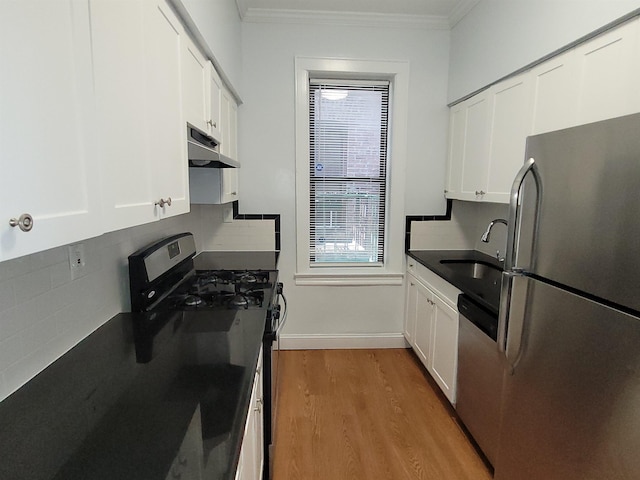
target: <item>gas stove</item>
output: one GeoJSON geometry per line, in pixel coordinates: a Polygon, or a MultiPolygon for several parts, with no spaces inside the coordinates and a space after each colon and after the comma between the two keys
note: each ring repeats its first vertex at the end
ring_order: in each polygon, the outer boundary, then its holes
{"type": "Polygon", "coordinates": [[[136,252],[129,257],[129,269],[132,312],[136,312],[133,328],[138,363],[148,363],[160,356],[163,350],[179,332],[195,336],[194,346],[198,344],[198,338],[208,340],[214,347],[193,358],[229,355],[228,362],[232,363],[231,349],[227,341],[236,327],[242,329],[248,324],[262,323],[264,428],[265,478],[270,478],[274,442],[273,427],[275,420],[278,383],[278,367],[279,337],[287,316],[286,300],[283,293],[283,285],[278,282],[278,271],[265,269],[237,269],[252,264],[251,258],[243,258],[244,252],[233,252],[234,260],[230,262],[220,261],[219,253],[214,255],[210,252],[196,263],[194,259],[196,252],[193,234],[181,233],[156,242],[136,252]],[[283,300],[284,307],[281,312],[279,298],[283,300]],[[230,269],[217,268],[222,265],[234,267],[230,269]]]}
{"type": "MultiPolygon", "coordinates": [[[[265,292],[269,293],[273,291],[277,278],[276,271],[250,270],[214,270],[212,271],[199,271],[189,278],[167,298],[171,308],[176,309],[180,308],[186,311],[195,311],[222,309],[249,309],[265,307],[265,292]]],[[[271,299],[267,298],[267,303],[271,299]]]]}

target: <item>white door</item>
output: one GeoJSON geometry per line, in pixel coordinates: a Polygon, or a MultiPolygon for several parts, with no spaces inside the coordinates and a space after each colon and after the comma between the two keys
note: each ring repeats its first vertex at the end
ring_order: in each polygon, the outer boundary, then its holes
{"type": "Polygon", "coordinates": [[[575,51],[572,50],[549,60],[533,68],[531,72],[531,76],[533,95],[530,134],[538,134],[569,127],[575,124],[577,104],[576,84],[576,72],[575,51]]]}
{"type": "Polygon", "coordinates": [[[145,22],[145,43],[147,102],[146,110],[147,142],[147,155],[152,159],[151,174],[154,179],[156,202],[167,204],[156,206],[161,217],[177,215],[189,211],[188,191],[188,168],[186,152],[186,124],[182,117],[181,44],[184,31],[177,17],[163,0],[149,2],[145,22]]]}
{"type": "Polygon", "coordinates": [[[500,83],[491,89],[491,124],[488,169],[488,179],[486,193],[482,200],[493,202],[508,203],[512,184],[515,177],[524,162],[526,141],[530,124],[530,109],[531,101],[529,76],[524,74],[500,83]]]}
{"type": "Polygon", "coordinates": [[[184,34],[183,41],[182,76],[183,82],[183,104],[185,120],[189,123],[203,132],[207,132],[208,126],[207,122],[208,118],[207,94],[208,84],[208,62],[190,38],[184,34]]]}
{"type": "MultiPolygon", "coordinates": [[[[88,1],[65,1],[47,2],[32,0],[0,1],[0,167],[3,178],[0,196],[0,261],[100,234],[98,177],[93,150],[87,148],[94,140],[95,129],[92,93],[89,11],[88,1]],[[26,232],[10,225],[11,219],[16,223],[24,213],[33,217],[32,230],[26,232]]],[[[22,225],[27,230],[30,223],[26,216],[22,225]]]]}
{"type": "Polygon", "coordinates": [[[212,63],[208,62],[209,81],[208,102],[208,132],[217,142],[221,142],[222,138],[221,123],[221,98],[223,86],[221,80],[216,71],[212,63]]]}
{"type": "Polygon", "coordinates": [[[489,96],[486,91],[473,97],[467,105],[466,126],[463,144],[462,182],[461,187],[461,199],[482,200],[482,196],[486,194],[488,177],[489,131],[490,115],[489,96]]]}
{"type": "Polygon", "coordinates": [[[415,334],[417,314],[417,280],[412,275],[408,274],[407,277],[406,301],[404,325],[404,334],[406,339],[415,350],[415,334]]]}
{"type": "Polygon", "coordinates": [[[462,174],[464,151],[464,143],[466,128],[467,109],[464,103],[453,106],[450,111],[449,132],[449,145],[447,169],[447,177],[445,193],[446,197],[456,199],[460,198],[462,187],[462,174]]]}
{"type": "Polygon", "coordinates": [[[420,283],[416,283],[417,288],[416,311],[415,350],[417,354],[425,366],[428,367],[431,345],[433,314],[433,303],[430,292],[420,283]]]}
{"type": "Polygon", "coordinates": [[[433,295],[434,308],[432,332],[433,340],[431,352],[431,357],[429,361],[429,369],[433,377],[452,404],[455,404],[455,385],[457,370],[458,332],[458,312],[452,308],[436,295],[433,295]]]}
{"type": "Polygon", "coordinates": [[[578,125],[638,112],[639,102],[640,67],[638,45],[638,20],[635,20],[610,32],[597,37],[576,49],[576,60],[578,64],[578,125]]]}
{"type": "Polygon", "coordinates": [[[147,155],[145,125],[147,114],[146,79],[144,41],[144,5],[143,1],[117,2],[110,0],[91,0],[91,20],[96,103],[99,132],[98,139],[102,189],[105,229],[109,231],[147,223],[159,219],[159,212],[154,205],[156,198],[153,172],[154,168],[153,159],[147,155]]]}

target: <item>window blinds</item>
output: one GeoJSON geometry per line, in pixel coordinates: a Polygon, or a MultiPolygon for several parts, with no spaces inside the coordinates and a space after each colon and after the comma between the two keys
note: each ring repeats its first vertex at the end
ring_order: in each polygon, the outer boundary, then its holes
{"type": "Polygon", "coordinates": [[[382,264],[384,259],[385,214],[387,186],[387,143],[389,96],[389,82],[310,80],[309,97],[310,147],[310,264],[314,266],[336,264],[382,264]]]}

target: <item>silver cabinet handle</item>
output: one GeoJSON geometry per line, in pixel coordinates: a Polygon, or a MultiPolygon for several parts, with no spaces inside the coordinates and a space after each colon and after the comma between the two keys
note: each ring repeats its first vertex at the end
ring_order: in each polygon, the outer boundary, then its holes
{"type": "Polygon", "coordinates": [[[171,196],[170,198],[169,196],[166,200],[162,198],[157,202],[155,202],[155,206],[161,206],[159,207],[164,208],[166,204],[166,206],[171,206],[172,202],[171,196]]]}
{"type": "Polygon", "coordinates": [[[23,213],[18,219],[14,218],[10,218],[9,224],[12,228],[17,226],[24,232],[29,232],[33,227],[34,221],[32,216],[27,213],[23,213]]]}
{"type": "Polygon", "coordinates": [[[486,193],[485,191],[481,190],[479,191],[475,191],[475,195],[485,195],[486,193]]]}
{"type": "Polygon", "coordinates": [[[211,119],[207,121],[207,124],[211,126],[213,128],[217,128],[217,123],[212,121],[211,119]]]}

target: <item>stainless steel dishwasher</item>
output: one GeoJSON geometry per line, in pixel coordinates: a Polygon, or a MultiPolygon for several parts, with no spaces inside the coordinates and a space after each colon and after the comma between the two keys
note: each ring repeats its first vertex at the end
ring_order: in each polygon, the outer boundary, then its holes
{"type": "Polygon", "coordinates": [[[467,295],[462,294],[458,296],[459,324],[457,390],[456,412],[489,461],[494,464],[498,440],[500,417],[500,405],[503,371],[502,355],[498,352],[496,343],[497,331],[497,316],[475,303],[467,295]]]}

